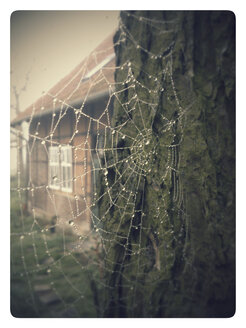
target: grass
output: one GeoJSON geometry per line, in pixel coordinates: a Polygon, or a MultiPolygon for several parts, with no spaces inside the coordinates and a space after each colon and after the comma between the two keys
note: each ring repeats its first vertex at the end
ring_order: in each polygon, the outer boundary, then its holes
{"type": "Polygon", "coordinates": [[[97,305],[94,304],[95,294],[95,288],[91,288],[93,280],[96,283],[97,291],[100,300],[102,290],[97,282],[100,278],[97,262],[98,258],[93,250],[78,252],[74,250],[69,253],[68,245],[77,241],[78,237],[68,232],[63,233],[59,232],[51,233],[49,229],[45,229],[48,223],[38,217],[34,223],[34,218],[29,214],[22,211],[17,191],[11,193],[11,312],[13,316],[18,317],[95,317],[100,316],[97,305]],[[35,290],[36,285],[48,285],[53,292],[60,298],[59,302],[47,305],[41,302],[39,295],[35,290]]]}

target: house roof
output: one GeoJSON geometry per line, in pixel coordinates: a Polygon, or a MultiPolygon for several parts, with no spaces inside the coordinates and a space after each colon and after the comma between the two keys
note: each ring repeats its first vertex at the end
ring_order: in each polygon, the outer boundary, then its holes
{"type": "Polygon", "coordinates": [[[49,114],[49,113],[60,110],[61,107],[65,108],[68,106],[78,106],[91,100],[106,94],[113,90],[115,63],[114,48],[113,41],[114,31],[94,50],[79,64],[74,69],[47,92],[43,94],[40,98],[17,116],[11,123],[13,126],[25,120],[28,120],[32,117],[49,114]]]}

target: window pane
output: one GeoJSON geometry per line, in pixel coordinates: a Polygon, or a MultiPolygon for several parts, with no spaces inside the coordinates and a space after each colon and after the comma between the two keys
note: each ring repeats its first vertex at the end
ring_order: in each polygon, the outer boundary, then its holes
{"type": "Polygon", "coordinates": [[[65,167],[62,167],[62,185],[65,189],[66,187],[66,174],[65,167]]]}
{"type": "Polygon", "coordinates": [[[72,168],[73,167],[69,166],[67,168],[67,181],[68,179],[67,184],[68,188],[71,188],[72,186],[71,179],[72,181],[72,168]]]}
{"type": "Polygon", "coordinates": [[[61,161],[63,165],[68,164],[72,164],[72,147],[70,146],[65,146],[63,147],[62,148],[62,152],[61,161]]]}
{"type": "Polygon", "coordinates": [[[62,146],[61,151],[61,164],[60,162],[61,168],[61,181],[62,185],[61,186],[64,191],[72,191],[72,147],[70,146],[62,146]]]}
{"type": "Polygon", "coordinates": [[[61,148],[61,162],[64,162],[65,158],[64,152],[64,148],[61,148]]]}
{"type": "Polygon", "coordinates": [[[70,146],[67,150],[67,160],[69,164],[72,164],[72,149],[70,146]]]}
{"type": "Polygon", "coordinates": [[[50,148],[49,146],[49,185],[54,188],[59,189],[60,185],[59,184],[60,173],[59,166],[59,154],[58,147],[51,146],[50,148]]]}

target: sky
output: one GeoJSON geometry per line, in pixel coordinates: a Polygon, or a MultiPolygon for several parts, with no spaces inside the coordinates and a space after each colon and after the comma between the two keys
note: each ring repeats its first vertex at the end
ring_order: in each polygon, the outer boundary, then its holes
{"type": "MultiPolygon", "coordinates": [[[[29,77],[28,83],[25,91],[21,92],[20,97],[20,111],[25,109],[41,96],[43,91],[47,91],[65,76],[91,52],[100,43],[118,26],[119,11],[80,11],[16,11],[12,13],[11,18],[10,43],[11,87],[15,86],[17,90],[21,90],[25,84],[27,73],[29,77]]],[[[11,103],[15,105],[15,98],[11,91],[11,103]]]]}

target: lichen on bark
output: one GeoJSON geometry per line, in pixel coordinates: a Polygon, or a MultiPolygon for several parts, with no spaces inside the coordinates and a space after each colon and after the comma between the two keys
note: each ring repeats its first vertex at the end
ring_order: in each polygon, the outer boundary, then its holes
{"type": "MultiPolygon", "coordinates": [[[[100,217],[103,223],[107,292],[105,296],[106,309],[104,315],[108,317],[228,317],[233,315],[235,310],[235,139],[235,29],[234,14],[230,12],[206,12],[138,11],[121,13],[121,19],[129,34],[124,43],[117,42],[122,35],[122,28],[115,35],[116,66],[127,65],[136,81],[125,81],[125,90],[115,98],[112,125],[116,130],[121,126],[118,137],[110,136],[108,142],[111,146],[113,141],[120,150],[107,154],[107,163],[115,163],[107,173],[112,195],[116,196],[114,206],[102,176],[101,181],[100,217]],[[130,102],[134,94],[143,101],[141,109],[127,113],[123,104],[130,102]],[[122,195],[122,187],[130,184],[132,193],[127,200],[122,195]],[[126,168],[140,166],[144,174],[136,175],[126,168]],[[156,27],[159,23],[164,33],[156,33],[156,27]],[[151,25],[145,22],[158,22],[151,25]],[[131,40],[137,40],[137,45],[131,40]],[[150,106],[154,102],[155,108],[150,106]]],[[[116,70],[115,83],[126,80],[128,69],[116,70]]]]}

